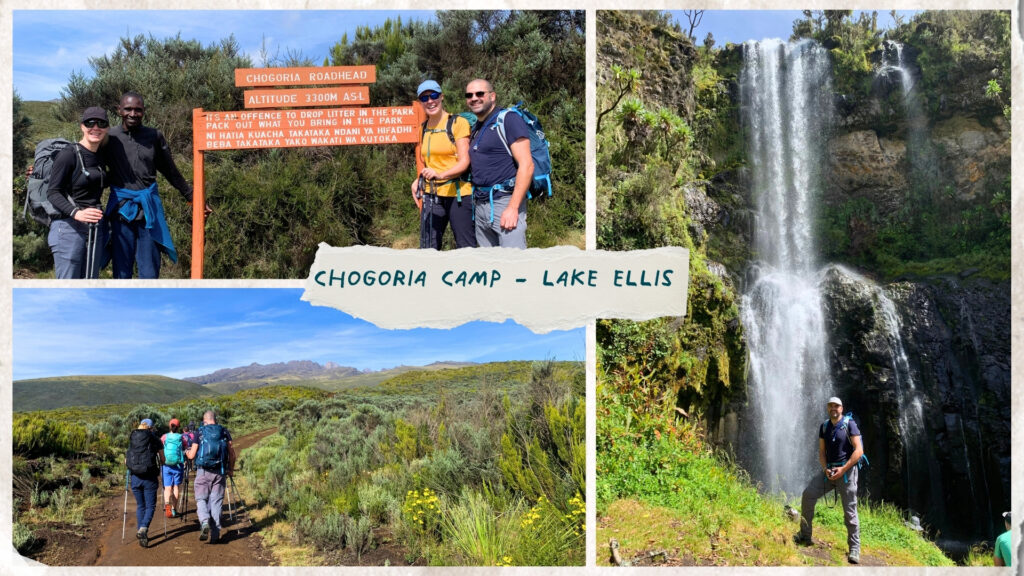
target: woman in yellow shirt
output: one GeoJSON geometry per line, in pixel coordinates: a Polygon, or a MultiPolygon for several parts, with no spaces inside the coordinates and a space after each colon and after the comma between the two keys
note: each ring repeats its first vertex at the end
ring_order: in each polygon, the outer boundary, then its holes
{"type": "Polygon", "coordinates": [[[444,231],[450,223],[457,248],[477,246],[473,217],[472,187],[469,182],[462,179],[469,167],[469,139],[471,128],[468,121],[460,116],[447,114],[443,108],[443,97],[440,86],[436,81],[428,80],[418,86],[417,95],[427,117],[416,153],[417,166],[419,177],[411,185],[413,198],[420,211],[421,248],[441,249],[444,231]]]}

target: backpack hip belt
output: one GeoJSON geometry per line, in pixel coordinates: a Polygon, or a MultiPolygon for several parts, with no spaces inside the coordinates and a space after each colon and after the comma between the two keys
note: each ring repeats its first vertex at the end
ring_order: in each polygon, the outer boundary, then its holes
{"type": "Polygon", "coordinates": [[[474,192],[479,191],[488,193],[488,201],[490,205],[490,217],[489,222],[493,222],[494,211],[493,204],[493,193],[496,191],[501,192],[503,191],[513,193],[515,188],[516,178],[514,177],[503,182],[486,187],[473,185],[474,192]]]}

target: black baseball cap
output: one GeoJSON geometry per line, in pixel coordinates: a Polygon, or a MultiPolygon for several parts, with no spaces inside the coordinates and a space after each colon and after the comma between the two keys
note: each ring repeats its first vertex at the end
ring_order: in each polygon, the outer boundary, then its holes
{"type": "Polygon", "coordinates": [[[93,106],[86,108],[81,117],[81,123],[84,123],[89,120],[94,119],[102,120],[109,123],[109,119],[106,110],[100,107],[93,106]]]}

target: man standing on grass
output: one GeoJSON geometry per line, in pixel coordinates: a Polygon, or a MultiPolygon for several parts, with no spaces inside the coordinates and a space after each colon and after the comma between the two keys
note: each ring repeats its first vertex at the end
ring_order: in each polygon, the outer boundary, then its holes
{"type": "MultiPolygon", "coordinates": [[[[134,92],[126,92],[120,99],[118,112],[123,124],[111,128],[107,145],[113,183],[105,217],[109,220],[111,229],[111,247],[114,278],[131,279],[137,265],[140,279],[154,279],[159,277],[162,251],[175,263],[177,257],[157,188],[157,172],[161,173],[191,204],[193,191],[174,163],[167,141],[160,131],[142,124],[145,110],[142,96],[134,92]]],[[[207,204],[204,208],[208,214],[212,211],[207,204]]]]}
{"type": "Polygon", "coordinates": [[[235,458],[230,434],[224,427],[217,424],[215,413],[211,410],[204,413],[203,424],[197,431],[197,440],[187,452],[188,459],[195,461],[196,473],[194,484],[194,491],[198,517],[201,524],[199,540],[215,543],[219,540],[221,531],[221,513],[226,485],[226,478],[232,474],[235,458]]]}
{"type": "Polygon", "coordinates": [[[839,397],[830,397],[827,403],[829,419],[819,427],[818,457],[823,476],[816,472],[802,494],[800,532],[793,537],[798,545],[812,545],[812,524],[816,501],[834,488],[838,491],[843,505],[844,521],[848,533],[849,559],[850,564],[859,564],[860,545],[857,500],[858,463],[864,453],[860,431],[855,421],[850,417],[843,417],[843,406],[839,397]]]}

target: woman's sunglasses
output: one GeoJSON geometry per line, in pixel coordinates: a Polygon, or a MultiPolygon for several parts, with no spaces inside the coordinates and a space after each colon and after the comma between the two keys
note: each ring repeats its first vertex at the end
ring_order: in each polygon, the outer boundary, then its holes
{"type": "Polygon", "coordinates": [[[441,92],[430,92],[422,94],[418,97],[419,101],[425,103],[431,100],[438,100],[441,96],[441,92]]]}
{"type": "Polygon", "coordinates": [[[89,128],[97,127],[102,128],[109,128],[109,122],[102,120],[94,119],[90,119],[83,122],[83,125],[89,128]]]}

